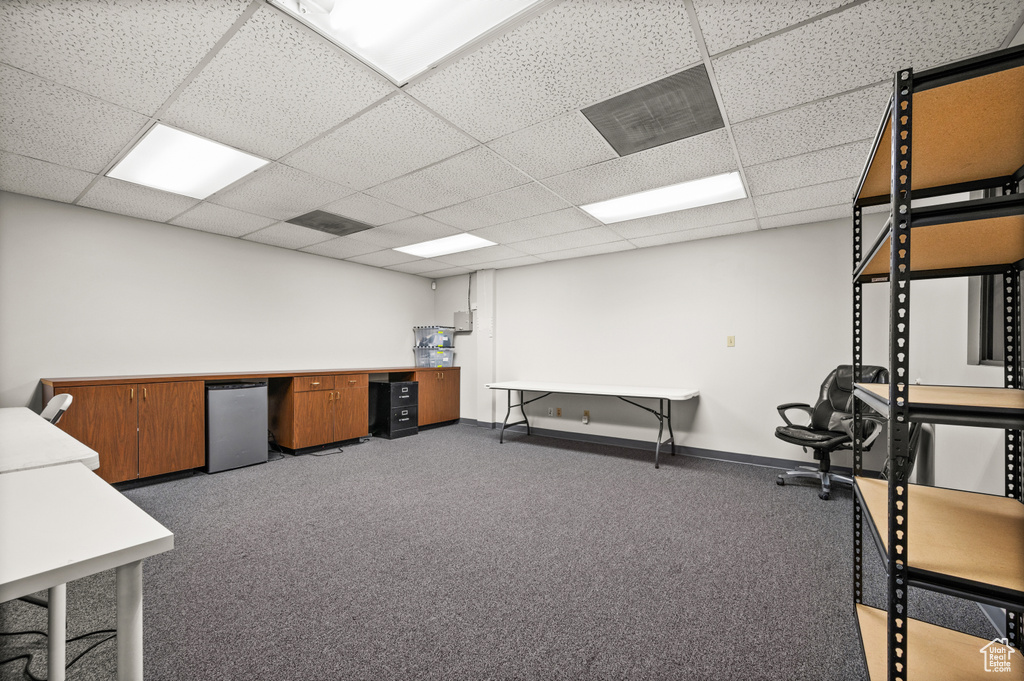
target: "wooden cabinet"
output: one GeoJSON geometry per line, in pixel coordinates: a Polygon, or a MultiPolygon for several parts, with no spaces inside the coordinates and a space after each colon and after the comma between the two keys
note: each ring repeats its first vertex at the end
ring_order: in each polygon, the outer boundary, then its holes
{"type": "Polygon", "coordinates": [[[419,425],[429,425],[458,419],[460,415],[460,372],[458,368],[449,368],[445,369],[416,370],[414,380],[418,381],[419,401],[419,425]]]}
{"type": "Polygon", "coordinates": [[[270,427],[279,445],[292,450],[314,447],[368,435],[368,374],[339,374],[313,377],[306,376],[270,381],[270,427]]]}
{"type": "Polygon", "coordinates": [[[62,387],[45,391],[44,397],[47,401],[54,394],[69,393],[74,398],[73,405],[59,421],[58,427],[99,453],[100,465],[96,472],[105,480],[112,483],[204,466],[205,459],[204,396],[202,381],[62,387]]]}

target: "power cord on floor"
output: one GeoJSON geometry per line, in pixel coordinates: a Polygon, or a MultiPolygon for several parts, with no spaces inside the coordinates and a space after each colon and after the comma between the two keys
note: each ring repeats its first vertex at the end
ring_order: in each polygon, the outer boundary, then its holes
{"type": "Polygon", "coordinates": [[[284,458],[284,453],[277,441],[272,431],[268,429],[268,441],[270,452],[276,453],[276,456],[268,456],[268,462],[280,460],[284,458]]]}
{"type": "MultiPolygon", "coordinates": [[[[99,634],[112,634],[86,648],[65,665],[65,669],[69,669],[91,651],[100,645],[117,637],[115,629],[101,629],[67,639],[67,643],[75,642],[99,634]]],[[[25,665],[22,671],[23,676],[33,681],[47,681],[47,677],[36,677],[30,670],[31,665],[37,653],[30,652],[0,661],[0,666],[21,660],[25,660],[25,665]]],[[[46,638],[47,632],[33,630],[22,632],[0,632],[1,636],[30,635],[40,635],[46,638]]]]}

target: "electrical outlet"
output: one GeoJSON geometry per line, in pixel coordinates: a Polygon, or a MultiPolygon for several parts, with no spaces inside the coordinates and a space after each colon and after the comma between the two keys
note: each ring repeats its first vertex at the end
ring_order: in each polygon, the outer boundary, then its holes
{"type": "Polygon", "coordinates": [[[590,419],[590,414],[589,410],[584,410],[583,415],[582,423],[584,424],[588,424],[590,419]]]}
{"type": "Polygon", "coordinates": [[[727,347],[735,347],[735,336],[727,336],[727,347]]]}
{"type": "Polygon", "coordinates": [[[553,416],[553,408],[550,408],[549,406],[548,413],[548,417],[553,416]]]}
{"type": "Polygon", "coordinates": [[[557,408],[557,417],[561,417],[562,415],[562,410],[561,408],[557,408]]]}

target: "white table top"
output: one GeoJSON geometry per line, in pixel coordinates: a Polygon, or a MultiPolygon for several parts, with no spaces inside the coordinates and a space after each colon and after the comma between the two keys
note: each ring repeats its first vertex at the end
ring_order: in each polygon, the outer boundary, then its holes
{"type": "Polygon", "coordinates": [[[665,399],[679,401],[690,399],[699,395],[699,390],[690,388],[646,387],[593,384],[558,383],[537,381],[525,381],[520,380],[485,384],[486,388],[508,390],[523,390],[531,392],[543,392],[573,394],[600,395],[623,397],[665,399]]]}
{"type": "Polygon", "coordinates": [[[81,443],[28,408],[0,408],[0,473],[23,470],[79,461],[92,470],[99,468],[99,456],[97,452],[81,443]]]}
{"type": "Polygon", "coordinates": [[[0,603],[95,573],[130,563],[173,548],[173,534],[94,473],[77,462],[0,474],[0,603]]]}

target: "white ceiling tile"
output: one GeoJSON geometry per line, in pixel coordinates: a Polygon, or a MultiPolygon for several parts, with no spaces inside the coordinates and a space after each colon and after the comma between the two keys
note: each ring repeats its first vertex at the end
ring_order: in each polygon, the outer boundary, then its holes
{"type": "Polygon", "coordinates": [[[424,216],[419,215],[382,226],[353,234],[351,238],[383,248],[391,248],[409,245],[458,234],[460,230],[448,226],[424,216]]]}
{"type": "Polygon", "coordinates": [[[270,159],[276,159],[334,126],[391,92],[393,88],[380,77],[354,62],[325,40],[269,6],[263,6],[248,20],[176,99],[166,112],[166,122],[270,159]]]}
{"type": "Polygon", "coordinates": [[[0,61],[127,108],[149,115],[158,109],[243,12],[250,0],[176,0],[172,2],[152,2],[148,0],[96,0],[89,2],[69,0],[5,0],[0,6],[0,61]]]}
{"type": "Polygon", "coordinates": [[[400,220],[415,215],[412,212],[363,193],[356,193],[321,208],[327,212],[346,217],[371,225],[381,225],[400,220]]]}
{"type": "Polygon", "coordinates": [[[677,231],[651,236],[633,238],[629,241],[639,248],[643,248],[696,240],[754,231],[758,230],[757,221],[753,220],[747,220],[739,222],[708,226],[689,230],[677,231]]]}
{"type": "Polygon", "coordinates": [[[93,174],[27,157],[0,151],[0,190],[69,203],[73,201],[88,185],[94,176],[93,174]]]}
{"type": "Polygon", "coordinates": [[[551,252],[541,254],[539,257],[546,261],[552,261],[591,256],[636,249],[636,247],[628,241],[620,240],[621,241],[610,242],[551,252]]]}
{"type": "MultiPolygon", "coordinates": [[[[422,260],[421,258],[389,249],[385,249],[363,255],[350,257],[346,259],[349,261],[376,267],[384,267],[422,260]]],[[[435,265],[436,268],[441,265],[435,265]]]]}
{"type": "Polygon", "coordinates": [[[411,94],[480,140],[487,141],[560,114],[592,104],[695,64],[701,59],[682,3],[659,0],[631,0],[627,2],[594,2],[590,0],[567,0],[408,89],[411,94]]]}
{"type": "Polygon", "coordinates": [[[852,201],[845,204],[790,213],[764,217],[760,219],[761,229],[768,229],[814,222],[819,222],[843,218],[850,218],[852,227],[852,201]]]}
{"type": "Polygon", "coordinates": [[[512,243],[580,230],[599,225],[598,221],[577,208],[569,208],[476,230],[471,234],[499,243],[512,243]]]}
{"type": "Polygon", "coordinates": [[[491,262],[487,263],[482,269],[500,269],[523,266],[545,262],[541,257],[527,255],[509,259],[491,262]]]}
{"type": "Polygon", "coordinates": [[[580,111],[573,111],[491,141],[489,147],[535,178],[540,179],[615,158],[617,154],[580,111]]]}
{"type": "Polygon", "coordinates": [[[532,182],[500,192],[475,199],[430,213],[430,217],[451,226],[466,230],[476,229],[566,208],[569,204],[555,196],[551,191],[536,182],[532,182]]]}
{"type": "Polygon", "coordinates": [[[10,152],[93,173],[100,173],[147,123],[148,119],[136,113],[5,65],[0,64],[0,148],[10,152]]]}
{"type": "Polygon", "coordinates": [[[305,252],[340,259],[344,259],[381,250],[376,245],[365,243],[346,236],[331,239],[300,249],[305,252]]]}
{"type": "Polygon", "coordinates": [[[387,266],[386,269],[412,274],[420,274],[430,271],[435,271],[439,268],[447,267],[446,264],[433,259],[418,259],[413,261],[401,263],[395,265],[387,266]]]}
{"type": "Polygon", "coordinates": [[[242,237],[247,240],[292,249],[301,249],[317,243],[335,238],[334,235],[285,222],[280,222],[242,237]]]}
{"type": "Polygon", "coordinates": [[[281,220],[291,219],[351,194],[351,190],[289,167],[278,164],[270,164],[237,185],[211,197],[210,202],[281,220]]]}
{"type": "Polygon", "coordinates": [[[781,30],[853,1],[847,0],[758,0],[756,7],[752,7],[750,0],[693,0],[698,19],[708,50],[712,55],[781,30]]]}
{"type": "Polygon", "coordinates": [[[198,230],[235,237],[239,237],[267,227],[275,222],[275,220],[219,205],[203,202],[173,220],[171,224],[198,230]]]}
{"type": "Polygon", "coordinates": [[[377,186],[366,192],[371,195],[417,212],[424,213],[500,191],[529,182],[529,178],[496,154],[485,147],[479,146],[434,165],[377,186]]]}
{"type": "Polygon", "coordinates": [[[528,254],[545,256],[546,253],[595,245],[621,240],[620,236],[606,226],[599,226],[586,229],[564,233],[530,240],[516,242],[515,249],[528,254]]]}
{"type": "Polygon", "coordinates": [[[287,164],[356,189],[364,189],[434,163],[475,146],[474,141],[434,115],[405,95],[398,94],[286,159],[287,164]]]}
{"type": "Polygon", "coordinates": [[[685,139],[548,178],[542,182],[565,199],[577,205],[590,203],[730,171],[736,169],[735,158],[725,130],[721,129],[685,139]]]}
{"type": "Polygon", "coordinates": [[[839,205],[851,206],[858,179],[852,178],[754,197],[755,207],[760,218],[768,216],[839,205]]]}
{"type": "Polygon", "coordinates": [[[879,127],[885,106],[891,93],[891,87],[885,83],[814,103],[732,125],[732,129],[741,160],[745,167],[865,139],[873,139],[879,127]]]}
{"type": "Polygon", "coordinates": [[[104,177],[99,179],[78,203],[83,206],[120,214],[132,216],[159,222],[165,222],[187,210],[198,203],[197,199],[169,193],[123,181],[104,177]]]}
{"type": "Polygon", "coordinates": [[[950,62],[998,47],[1020,13],[1020,0],[987,0],[976,2],[953,0],[872,0],[715,59],[714,68],[729,119],[734,123],[891,78],[896,69],[908,67],[918,70],[950,62]]]}
{"type": "Polygon", "coordinates": [[[872,139],[813,152],[759,165],[745,167],[745,172],[752,195],[756,196],[852,177],[859,177],[866,163],[872,144],[872,139]]]}
{"type": "Polygon", "coordinates": [[[609,225],[611,229],[624,238],[634,241],[639,238],[679,231],[701,228],[711,225],[743,221],[756,217],[752,201],[747,199],[733,201],[626,221],[609,225]]]}
{"type": "Polygon", "coordinates": [[[446,268],[419,273],[419,276],[430,279],[437,279],[469,273],[472,271],[465,268],[459,267],[448,267],[446,268]]]}
{"type": "Polygon", "coordinates": [[[522,257],[522,252],[503,245],[497,245],[443,256],[438,256],[435,260],[451,265],[470,267],[501,260],[522,257]]]}

